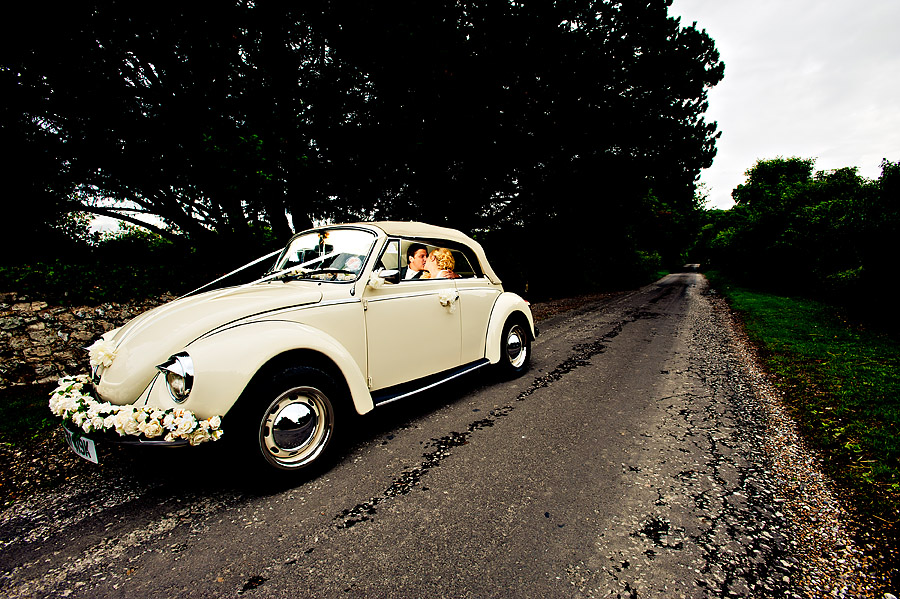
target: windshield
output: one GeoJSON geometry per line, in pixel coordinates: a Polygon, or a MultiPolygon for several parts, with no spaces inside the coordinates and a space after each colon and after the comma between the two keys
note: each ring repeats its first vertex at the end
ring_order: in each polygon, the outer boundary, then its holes
{"type": "Polygon", "coordinates": [[[290,269],[286,276],[334,281],[353,281],[357,279],[376,239],[375,233],[363,230],[339,228],[341,229],[324,229],[303,234],[292,239],[280,256],[274,267],[275,272],[290,269]]]}

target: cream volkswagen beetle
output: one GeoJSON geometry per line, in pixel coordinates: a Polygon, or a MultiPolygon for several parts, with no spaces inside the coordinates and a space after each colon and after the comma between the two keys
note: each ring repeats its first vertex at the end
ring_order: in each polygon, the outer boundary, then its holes
{"type": "MultiPolygon", "coordinates": [[[[529,305],[518,295],[504,291],[478,243],[457,230],[409,222],[383,222],[326,226],[298,233],[287,243],[267,276],[250,284],[196,294],[153,309],[102,337],[107,357],[92,368],[93,396],[105,405],[142,407],[170,414],[190,411],[198,419],[214,419],[231,444],[260,464],[279,470],[298,471],[324,461],[347,432],[351,418],[490,364],[514,376],[528,369],[535,329],[529,305]],[[448,248],[455,263],[452,272],[442,271],[438,277],[407,279],[408,251],[423,249],[429,253],[438,248],[448,248]]],[[[184,442],[149,438],[132,430],[133,440],[160,444],[184,442]]]]}

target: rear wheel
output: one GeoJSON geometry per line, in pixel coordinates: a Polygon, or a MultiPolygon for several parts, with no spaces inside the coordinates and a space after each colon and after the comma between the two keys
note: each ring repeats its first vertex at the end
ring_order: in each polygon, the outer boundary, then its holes
{"type": "Polygon", "coordinates": [[[511,317],[506,323],[502,331],[500,365],[503,372],[509,376],[519,376],[529,368],[531,355],[531,338],[526,325],[521,317],[511,317]]]}

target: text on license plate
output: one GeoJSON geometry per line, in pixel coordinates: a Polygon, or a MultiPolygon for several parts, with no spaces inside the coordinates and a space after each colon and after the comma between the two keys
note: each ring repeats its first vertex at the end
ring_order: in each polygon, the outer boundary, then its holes
{"type": "Polygon", "coordinates": [[[79,456],[96,464],[99,463],[96,449],[96,445],[94,441],[85,437],[73,433],[63,427],[68,444],[72,451],[79,456]]]}

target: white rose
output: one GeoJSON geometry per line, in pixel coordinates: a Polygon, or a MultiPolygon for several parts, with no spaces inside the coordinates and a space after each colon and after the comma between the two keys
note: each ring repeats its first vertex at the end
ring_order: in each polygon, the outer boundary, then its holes
{"type": "Polygon", "coordinates": [[[122,425],[122,429],[126,435],[136,435],[140,434],[140,422],[132,414],[132,417],[127,417],[123,419],[122,425]]]}
{"type": "Polygon", "coordinates": [[[88,347],[90,365],[93,367],[101,365],[107,368],[111,366],[116,356],[116,348],[114,342],[100,339],[88,347]]]}
{"type": "Polygon", "coordinates": [[[126,421],[131,418],[128,410],[120,410],[110,417],[113,417],[115,430],[121,435],[125,435],[127,433],[125,431],[126,421]]]}
{"type": "Polygon", "coordinates": [[[198,429],[188,435],[189,442],[193,447],[207,441],[210,439],[210,435],[206,431],[202,429],[198,429]]]}
{"type": "Polygon", "coordinates": [[[178,436],[186,436],[186,434],[192,431],[196,426],[196,421],[194,417],[191,413],[182,412],[175,420],[175,428],[173,432],[178,436]]]}
{"type": "Polygon", "coordinates": [[[148,438],[154,438],[159,436],[163,434],[164,430],[160,423],[156,420],[151,420],[141,425],[140,429],[143,434],[148,438]]]}
{"type": "Polygon", "coordinates": [[[117,421],[117,414],[113,413],[106,416],[103,420],[103,428],[106,430],[114,429],[118,430],[117,421]]]}
{"type": "Polygon", "coordinates": [[[176,418],[174,413],[170,412],[165,414],[162,420],[162,424],[166,429],[171,431],[176,428],[176,418]]]}
{"type": "Polygon", "coordinates": [[[79,409],[77,403],[73,398],[69,397],[62,397],[60,401],[60,407],[64,412],[75,412],[79,409]]]}
{"type": "Polygon", "coordinates": [[[101,405],[94,401],[90,401],[87,403],[88,411],[87,409],[88,417],[93,419],[99,415],[101,411],[101,405]]]}

